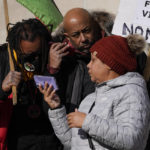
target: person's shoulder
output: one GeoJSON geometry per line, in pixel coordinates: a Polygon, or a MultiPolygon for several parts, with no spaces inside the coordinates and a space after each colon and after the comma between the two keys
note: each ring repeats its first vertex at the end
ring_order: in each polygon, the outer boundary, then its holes
{"type": "Polygon", "coordinates": [[[7,62],[8,57],[7,44],[6,43],[1,45],[0,46],[0,59],[4,64],[4,60],[6,60],[7,62]]]}
{"type": "Polygon", "coordinates": [[[67,56],[63,58],[61,67],[63,66],[67,67],[65,66],[71,66],[71,68],[76,66],[77,62],[77,60],[75,56],[67,56]]]}
{"type": "Polygon", "coordinates": [[[3,43],[5,44],[0,45],[0,53],[8,51],[7,50],[7,43],[3,43]]]}

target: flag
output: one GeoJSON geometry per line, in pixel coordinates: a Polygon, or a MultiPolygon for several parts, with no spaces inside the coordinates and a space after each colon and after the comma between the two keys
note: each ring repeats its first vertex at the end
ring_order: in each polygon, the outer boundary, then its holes
{"type": "Polygon", "coordinates": [[[34,14],[41,22],[47,26],[51,24],[53,25],[53,31],[62,21],[63,17],[59,10],[58,9],[56,5],[53,1],[54,0],[16,0],[17,2],[21,4],[34,14]]]}

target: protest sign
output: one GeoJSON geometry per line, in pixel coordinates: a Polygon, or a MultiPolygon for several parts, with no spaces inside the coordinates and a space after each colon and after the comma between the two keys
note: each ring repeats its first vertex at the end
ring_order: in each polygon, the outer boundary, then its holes
{"type": "Polygon", "coordinates": [[[112,33],[113,34],[124,36],[126,36],[130,34],[141,34],[146,39],[149,44],[150,42],[150,0],[121,0],[118,12],[114,25],[112,33]]]}

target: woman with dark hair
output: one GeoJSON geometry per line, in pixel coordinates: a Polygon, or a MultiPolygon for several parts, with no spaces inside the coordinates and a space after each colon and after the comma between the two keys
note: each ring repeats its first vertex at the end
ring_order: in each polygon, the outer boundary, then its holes
{"type": "Polygon", "coordinates": [[[45,26],[41,22],[36,19],[29,19],[18,22],[14,25],[8,31],[8,35],[7,40],[10,46],[12,57],[15,67],[15,71],[10,71],[8,51],[7,50],[7,44],[3,44],[0,48],[0,111],[0,133],[1,149],[7,149],[6,142],[6,137],[8,125],[9,123],[8,136],[8,149],[19,150],[48,150],[46,149],[56,150],[60,148],[60,144],[58,139],[56,137],[50,123],[48,119],[48,108],[47,104],[43,101],[41,93],[38,90],[34,82],[33,77],[35,74],[42,75],[47,75],[46,67],[48,59],[49,45],[48,43],[52,40],[49,32],[45,26]],[[12,99],[10,98],[12,86],[17,86],[17,104],[12,107],[12,99]]]}

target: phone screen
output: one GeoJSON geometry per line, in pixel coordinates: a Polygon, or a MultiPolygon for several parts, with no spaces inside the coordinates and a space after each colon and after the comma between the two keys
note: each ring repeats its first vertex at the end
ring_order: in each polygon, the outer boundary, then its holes
{"type": "Polygon", "coordinates": [[[44,89],[45,82],[46,82],[50,85],[52,85],[55,90],[58,90],[58,86],[57,86],[55,78],[50,76],[44,76],[38,75],[34,75],[34,80],[36,84],[37,87],[41,84],[44,89]]]}

